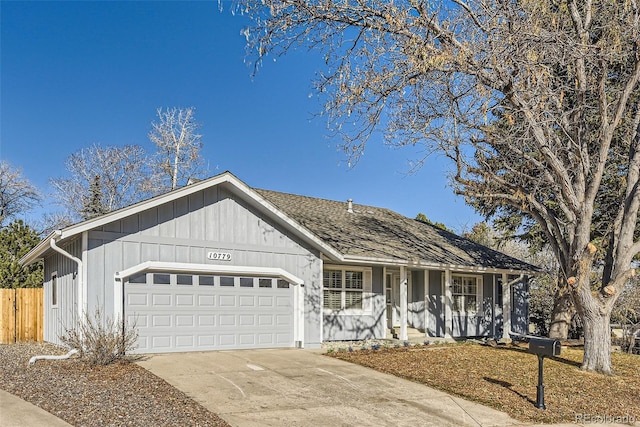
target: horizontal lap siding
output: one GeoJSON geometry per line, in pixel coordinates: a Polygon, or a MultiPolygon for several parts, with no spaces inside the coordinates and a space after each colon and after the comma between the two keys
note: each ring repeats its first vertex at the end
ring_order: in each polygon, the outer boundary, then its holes
{"type": "Polygon", "coordinates": [[[305,343],[320,345],[320,309],[313,303],[321,293],[321,262],[316,253],[301,243],[289,237],[286,232],[269,220],[265,219],[243,200],[219,187],[214,187],[115,222],[89,233],[89,288],[88,303],[91,309],[104,304],[109,313],[113,312],[113,289],[114,273],[147,261],[179,262],[183,263],[235,265],[281,268],[305,280],[305,302],[307,311],[305,315],[305,343]],[[212,251],[231,253],[231,262],[207,260],[207,253],[212,251]]]}

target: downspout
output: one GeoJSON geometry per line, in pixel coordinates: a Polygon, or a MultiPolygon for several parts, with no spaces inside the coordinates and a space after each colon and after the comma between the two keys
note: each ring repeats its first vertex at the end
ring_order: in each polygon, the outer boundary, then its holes
{"type": "Polygon", "coordinates": [[[51,248],[65,257],[71,260],[77,264],[77,271],[76,275],[78,282],[78,300],[77,304],[78,310],[78,319],[81,320],[83,315],[84,299],[82,282],[83,280],[83,265],[82,260],[78,258],[73,256],[64,250],[57,246],[56,242],[61,238],[62,232],[59,230],[55,230],[54,235],[51,239],[49,243],[51,248]]]}
{"type": "Polygon", "coordinates": [[[63,360],[68,359],[74,354],[78,353],[78,350],[74,349],[72,349],[65,355],[58,355],[60,356],[52,355],[43,355],[33,356],[29,361],[29,365],[35,364],[34,363],[38,360],[63,360]]]}

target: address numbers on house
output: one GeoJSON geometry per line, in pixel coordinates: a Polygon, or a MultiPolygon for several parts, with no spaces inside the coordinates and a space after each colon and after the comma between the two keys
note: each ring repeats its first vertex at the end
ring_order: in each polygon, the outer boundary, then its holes
{"type": "Polygon", "coordinates": [[[213,251],[207,253],[207,258],[211,260],[230,261],[231,261],[231,253],[229,252],[219,252],[213,251]]]}

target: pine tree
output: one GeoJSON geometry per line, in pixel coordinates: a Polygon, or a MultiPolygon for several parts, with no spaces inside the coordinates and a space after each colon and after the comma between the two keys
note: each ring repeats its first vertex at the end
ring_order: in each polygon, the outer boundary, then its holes
{"type": "Polygon", "coordinates": [[[40,238],[36,231],[24,224],[22,220],[16,220],[0,230],[0,288],[42,287],[43,281],[43,267],[41,262],[34,263],[24,267],[20,265],[19,259],[39,243],[40,238]]]}
{"type": "Polygon", "coordinates": [[[107,213],[108,211],[103,202],[103,193],[101,183],[100,175],[96,175],[90,185],[89,192],[90,193],[85,202],[82,212],[83,219],[87,220],[107,213]]]}

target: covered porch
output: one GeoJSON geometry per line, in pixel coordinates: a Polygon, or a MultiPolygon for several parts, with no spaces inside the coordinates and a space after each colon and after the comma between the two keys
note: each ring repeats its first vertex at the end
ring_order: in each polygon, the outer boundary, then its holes
{"type": "Polygon", "coordinates": [[[525,334],[528,323],[528,276],[510,271],[464,270],[399,266],[397,267],[384,267],[382,277],[385,296],[385,316],[383,317],[385,338],[405,341],[434,338],[491,337],[504,340],[510,339],[510,333],[525,334]]]}

